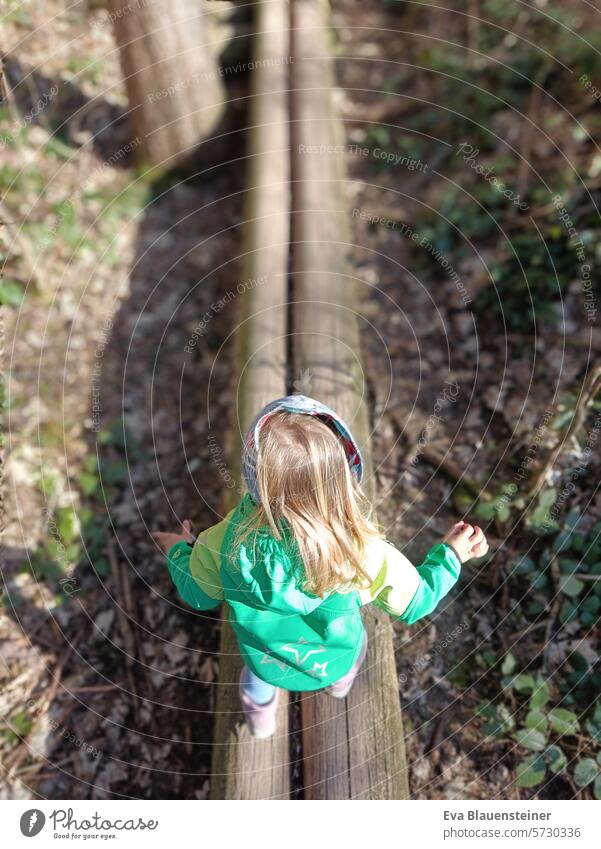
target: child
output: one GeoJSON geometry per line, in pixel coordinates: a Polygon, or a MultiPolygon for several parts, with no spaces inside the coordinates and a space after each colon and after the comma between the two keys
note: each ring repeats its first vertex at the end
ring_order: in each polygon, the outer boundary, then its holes
{"type": "Polygon", "coordinates": [[[361,453],[348,427],[331,408],[299,394],[275,400],[260,411],[243,440],[242,470],[249,491],[222,521],[192,538],[189,521],[183,522],[183,534],[158,533],[153,536],[167,555],[169,571],[181,597],[196,610],[212,609],[225,600],[245,665],[240,678],[240,696],[247,723],[253,736],[264,739],[274,733],[279,688],[298,691],[326,690],[334,698],[346,697],[365,657],[367,645],[360,609],[370,602],[409,625],[430,613],[458,580],[461,564],[489,550],[482,530],[460,521],[453,526],[442,542],[433,546],[417,569],[382,534],[372,519],[360,485],[363,469],[361,453]]]}

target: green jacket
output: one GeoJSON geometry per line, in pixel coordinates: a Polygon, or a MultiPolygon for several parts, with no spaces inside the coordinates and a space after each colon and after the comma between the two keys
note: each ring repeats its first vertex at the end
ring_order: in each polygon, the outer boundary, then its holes
{"type": "Polygon", "coordinates": [[[254,532],[233,551],[232,544],[233,531],[255,507],[248,493],[219,523],[201,532],[193,546],[179,541],[169,551],[167,557],[169,571],[182,599],[197,610],[208,610],[226,601],[229,619],[236,636],[244,662],[260,678],[276,686],[295,691],[311,691],[327,686],[345,675],[354,664],[362,648],[364,631],[360,609],[371,602],[398,619],[410,624],[429,614],[458,580],[461,563],[453,548],[441,542],[431,548],[422,564],[416,568],[388,541],[380,539],[369,545],[365,568],[373,582],[368,588],[334,592],[322,599],[301,590],[302,570],[289,540],[276,541],[267,527],[254,532]]]}

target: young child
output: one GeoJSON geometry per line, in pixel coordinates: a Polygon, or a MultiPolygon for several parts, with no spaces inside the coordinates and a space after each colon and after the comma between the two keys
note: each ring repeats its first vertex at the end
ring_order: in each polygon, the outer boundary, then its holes
{"type": "Polygon", "coordinates": [[[459,521],[440,543],[434,545],[417,568],[384,537],[370,517],[369,508],[360,486],[363,470],[361,453],[348,427],[332,409],[306,396],[294,395],[274,400],[260,411],[244,438],[241,468],[249,491],[222,521],[193,538],[189,521],[182,523],[183,534],[157,533],[153,536],[167,555],[168,569],[181,597],[196,610],[208,610],[225,601],[245,664],[240,678],[240,697],[247,723],[253,736],[265,739],[274,733],[279,688],[296,691],[326,690],[334,698],[346,697],[365,657],[367,645],[360,609],[370,602],[409,625],[432,612],[458,579],[462,563],[489,550],[482,529],[459,521]]]}

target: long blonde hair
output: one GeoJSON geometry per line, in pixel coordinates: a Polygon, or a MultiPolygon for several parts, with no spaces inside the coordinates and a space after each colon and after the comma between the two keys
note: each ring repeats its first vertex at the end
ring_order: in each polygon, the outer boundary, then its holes
{"type": "Polygon", "coordinates": [[[260,430],[257,452],[256,472],[260,503],[243,527],[238,529],[236,541],[239,545],[251,531],[267,527],[277,540],[291,540],[296,545],[304,576],[302,584],[304,590],[320,597],[332,591],[347,591],[359,586],[369,586],[371,581],[363,566],[367,543],[383,535],[371,517],[371,507],[359,484],[350,471],[341,441],[325,423],[310,415],[279,411],[270,415],[260,430]]]}

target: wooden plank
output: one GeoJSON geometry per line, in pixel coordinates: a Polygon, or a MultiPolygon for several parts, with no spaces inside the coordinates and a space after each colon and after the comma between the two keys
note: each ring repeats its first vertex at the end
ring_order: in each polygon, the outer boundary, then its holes
{"type": "MultiPolygon", "coordinates": [[[[293,379],[302,378],[306,393],[334,407],[350,425],[364,452],[368,494],[373,498],[368,415],[364,401],[365,385],[361,364],[358,316],[359,296],[356,282],[348,272],[349,216],[344,192],[343,135],[334,102],[333,72],[328,31],[328,7],[322,0],[292,0],[291,130],[292,152],[292,226],[293,244],[292,309],[293,379]]],[[[404,799],[409,795],[402,720],[389,617],[370,608],[364,618],[369,640],[368,656],[349,696],[340,702],[322,693],[303,696],[302,711],[305,799],[404,799]]]]}
{"type": "MultiPolygon", "coordinates": [[[[289,242],[289,132],[287,99],[288,77],[289,33],[288,5],[286,0],[264,0],[256,6],[253,77],[249,137],[250,141],[245,220],[245,255],[243,285],[247,288],[237,297],[241,324],[236,330],[238,383],[236,434],[244,433],[257,411],[270,400],[286,394],[286,328],[289,242]]],[[[220,651],[220,668],[212,769],[211,794],[212,799],[269,799],[289,797],[290,760],[288,734],[288,699],[285,691],[281,693],[276,735],[271,739],[257,741],[251,737],[241,715],[238,686],[242,663],[231,627],[224,620],[220,651]]],[[[238,435],[231,451],[233,472],[240,479],[240,439],[238,435]]],[[[238,497],[234,490],[235,497],[225,507],[230,508],[238,497]]]]}

